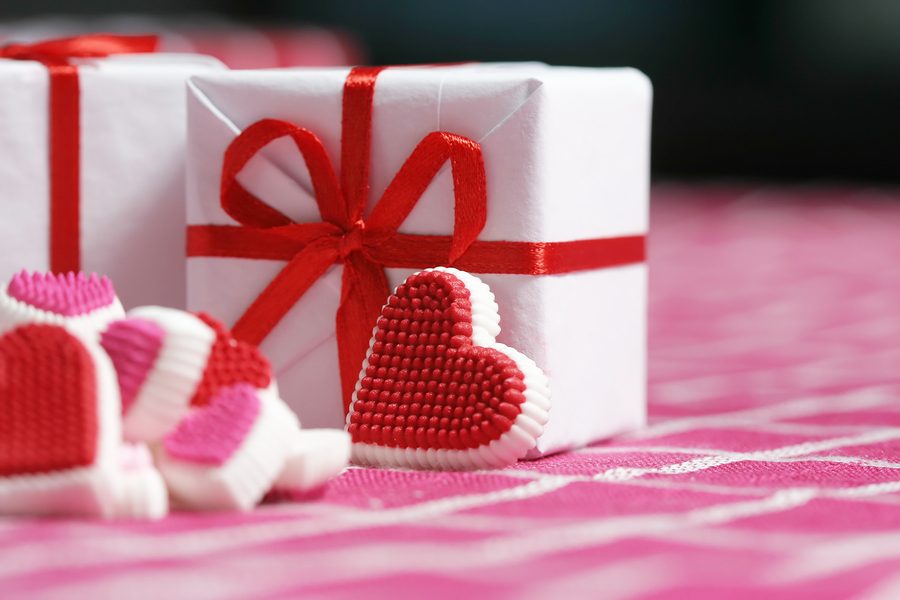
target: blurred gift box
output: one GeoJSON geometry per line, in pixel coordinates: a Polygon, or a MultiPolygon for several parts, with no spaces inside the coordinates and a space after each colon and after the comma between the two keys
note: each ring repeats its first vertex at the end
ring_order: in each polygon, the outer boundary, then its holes
{"type": "Polygon", "coordinates": [[[205,15],[193,15],[176,21],[148,16],[116,16],[96,18],[75,18],[62,16],[6,22],[0,25],[0,44],[15,42],[27,42],[99,32],[130,34],[156,34],[160,36],[159,52],[195,53],[216,57],[232,69],[246,69],[303,66],[338,66],[362,63],[366,57],[361,44],[349,33],[310,26],[280,27],[250,26],[217,16],[205,15]]]}

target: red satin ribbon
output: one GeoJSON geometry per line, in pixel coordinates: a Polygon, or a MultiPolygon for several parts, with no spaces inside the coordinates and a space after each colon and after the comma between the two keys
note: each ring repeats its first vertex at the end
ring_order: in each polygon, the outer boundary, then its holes
{"type": "Polygon", "coordinates": [[[75,65],[70,64],[70,59],[103,57],[114,54],[154,52],[158,40],[156,36],[127,36],[98,34],[51,40],[32,44],[10,44],[0,48],[0,58],[37,61],[45,65],[49,73],[49,165],[50,187],[50,269],[55,272],[80,271],[80,93],[78,71],[75,65]]]}
{"type": "Polygon", "coordinates": [[[284,121],[266,119],[254,123],[232,141],[225,153],[221,181],[221,205],[241,226],[196,225],[188,228],[187,256],[228,257],[289,261],[234,325],[234,336],[258,345],[313,284],[335,263],[344,263],[341,297],[335,320],[344,405],[346,412],[369,341],[372,327],[390,291],[384,269],[389,267],[418,269],[447,264],[471,272],[545,275],[631,264],[644,261],[644,236],[637,236],[545,243],[476,240],[487,219],[486,175],[479,143],[448,132],[433,132],[425,136],[403,164],[369,215],[362,218],[368,195],[373,97],[377,76],[384,67],[358,67],[351,70],[344,85],[340,181],[321,141],[309,130],[284,121]],[[296,223],[249,192],[235,178],[249,160],[265,146],[282,136],[292,138],[308,168],[322,222],[296,223]],[[454,195],[454,228],[451,236],[409,235],[397,231],[441,167],[450,160],[454,195]]]}

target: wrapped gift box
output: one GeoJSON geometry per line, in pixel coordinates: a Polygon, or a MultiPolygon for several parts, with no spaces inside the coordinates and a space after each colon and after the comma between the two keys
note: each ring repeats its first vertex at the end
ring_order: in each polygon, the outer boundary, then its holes
{"type": "MultiPolygon", "coordinates": [[[[601,240],[597,266],[552,274],[476,273],[491,286],[499,303],[502,331],[497,339],[531,356],[550,376],[553,395],[550,421],[533,456],[578,446],[642,426],[645,422],[646,268],[641,256],[648,223],[649,139],[652,89],[646,77],[633,69],[559,68],[535,64],[386,69],[378,77],[372,104],[368,214],[412,150],[430,131],[447,131],[479,142],[487,178],[487,219],[478,241],[551,242],[601,240]],[[616,253],[616,239],[631,243],[627,260],[603,265],[605,248],[616,253]]],[[[188,229],[240,225],[221,207],[220,192],[224,153],[238,134],[261,119],[281,119],[308,129],[320,139],[336,171],[340,172],[343,93],[347,69],[293,70],[211,73],[193,77],[188,86],[188,229]]],[[[340,300],[343,265],[333,264],[284,315],[261,344],[273,362],[283,395],[307,426],[341,426],[344,420],[335,331],[335,312],[340,300]]],[[[285,266],[285,260],[267,260],[264,247],[239,257],[194,250],[188,261],[188,308],[206,311],[235,324],[285,266]]],[[[297,223],[321,222],[307,165],[290,139],[280,139],[264,146],[238,175],[238,181],[252,194],[297,223]]],[[[451,235],[454,222],[453,174],[444,164],[398,230],[404,234],[451,235]]],[[[394,287],[416,269],[387,268],[388,282],[394,287]]]]}
{"type": "MultiPolygon", "coordinates": [[[[184,306],[184,236],[185,82],[190,75],[223,68],[217,60],[197,55],[130,54],[94,59],[73,59],[78,70],[76,111],[78,127],[64,144],[65,134],[56,136],[58,147],[52,150],[50,79],[48,68],[38,61],[0,59],[0,153],[0,211],[5,216],[0,223],[0,280],[21,269],[45,270],[51,268],[51,154],[55,152],[63,162],[77,165],[77,183],[59,185],[57,192],[77,191],[77,228],[81,254],[68,263],[111,276],[125,305],[154,304],[184,306]]],[[[61,111],[72,107],[56,106],[61,111]]]]}
{"type": "Polygon", "coordinates": [[[33,18],[0,23],[0,43],[31,41],[88,34],[95,31],[127,33],[155,32],[159,37],[158,51],[166,53],[191,53],[215,57],[231,68],[237,69],[306,66],[339,66],[359,63],[364,54],[362,45],[351,35],[346,32],[313,26],[294,25],[278,27],[260,27],[222,17],[205,14],[191,15],[179,15],[177,20],[139,14],[113,15],[74,18],[70,15],[33,18]]]}

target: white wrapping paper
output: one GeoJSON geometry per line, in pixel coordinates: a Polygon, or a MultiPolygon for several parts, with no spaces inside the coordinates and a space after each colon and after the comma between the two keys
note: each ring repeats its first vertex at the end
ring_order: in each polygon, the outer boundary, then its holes
{"type": "MultiPolygon", "coordinates": [[[[157,304],[180,307],[185,304],[184,233],[185,81],[191,74],[223,68],[215,59],[191,55],[118,55],[104,59],[79,61],[80,109],[80,213],[82,269],[111,276],[124,305],[157,304]]],[[[45,270],[49,268],[49,225],[48,70],[38,62],[0,59],[0,262],[0,281],[21,269],[45,270]]]]}
{"type": "MultiPolygon", "coordinates": [[[[545,242],[644,234],[647,230],[651,87],[645,76],[632,69],[555,68],[537,64],[388,69],[379,76],[374,99],[369,209],[415,146],[429,131],[444,130],[474,139],[482,144],[488,183],[488,218],[479,239],[545,242]]],[[[544,276],[477,274],[492,287],[500,307],[501,341],[531,356],[549,375],[553,392],[551,418],[534,456],[581,445],[639,427],[645,422],[646,267],[642,264],[585,272],[544,276]]],[[[316,132],[339,169],[342,90],[346,68],[208,73],[190,79],[188,107],[188,224],[236,224],[220,207],[218,194],[223,152],[239,131],[262,118],[285,119],[316,132]]],[[[261,345],[273,362],[282,393],[307,427],[343,426],[334,319],[339,299],[342,266],[336,264],[305,294],[261,345]]],[[[285,264],[278,261],[198,257],[188,259],[188,306],[194,310],[205,310],[232,325],[285,264]]],[[[297,221],[321,221],[314,203],[307,169],[291,141],[278,140],[253,159],[238,178],[251,192],[297,221]]],[[[449,235],[451,231],[453,199],[449,168],[442,169],[399,230],[404,233],[449,235]]],[[[412,271],[389,269],[390,285],[398,285],[412,271]]]]}

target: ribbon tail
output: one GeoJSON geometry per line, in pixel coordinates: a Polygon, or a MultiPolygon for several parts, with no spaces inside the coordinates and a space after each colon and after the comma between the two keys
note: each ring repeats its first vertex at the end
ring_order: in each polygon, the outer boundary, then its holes
{"type": "Polygon", "coordinates": [[[79,74],[76,67],[68,65],[49,66],[49,125],[50,218],[50,270],[57,273],[79,271],[81,267],[80,228],[80,94],[79,74]]]}
{"type": "Polygon", "coordinates": [[[336,317],[336,328],[343,402],[345,415],[349,412],[350,402],[369,344],[372,330],[390,293],[390,289],[383,268],[358,253],[352,253],[345,261],[344,266],[341,298],[336,317]]]}
{"type": "Polygon", "coordinates": [[[334,239],[329,237],[313,241],[292,258],[240,318],[232,329],[233,335],[238,339],[258,346],[306,292],[328,269],[335,261],[338,255],[334,239]]]}

